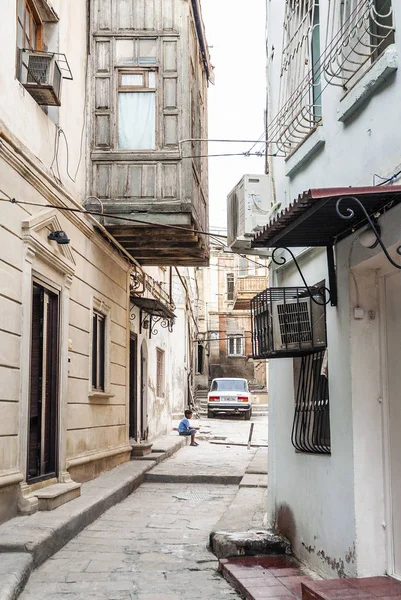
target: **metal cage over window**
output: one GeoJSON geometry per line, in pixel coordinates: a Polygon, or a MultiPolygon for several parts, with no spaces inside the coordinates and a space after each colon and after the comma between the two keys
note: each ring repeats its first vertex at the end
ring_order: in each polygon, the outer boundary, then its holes
{"type": "Polygon", "coordinates": [[[306,287],[285,287],[281,288],[268,288],[256,296],[251,301],[252,331],[252,353],[254,359],[262,359],[304,356],[318,350],[326,349],[326,312],[324,302],[324,290],[319,288],[309,288],[309,293],[306,287]],[[312,300],[310,293],[315,298],[316,302],[312,300]]]}

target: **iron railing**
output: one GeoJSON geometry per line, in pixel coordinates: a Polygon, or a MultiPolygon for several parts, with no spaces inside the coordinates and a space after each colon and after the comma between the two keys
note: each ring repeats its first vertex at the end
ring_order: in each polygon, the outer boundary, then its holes
{"type": "Polygon", "coordinates": [[[326,347],[326,311],[324,302],[325,294],[324,288],[312,288],[298,287],[285,287],[281,288],[268,288],[254,297],[251,301],[252,335],[252,354],[254,359],[265,359],[303,356],[326,347]],[[310,294],[318,301],[312,301],[310,294]]]}
{"type": "Polygon", "coordinates": [[[309,453],[331,454],[330,419],[328,381],[328,373],[322,374],[322,367],[325,350],[320,351],[310,354],[294,361],[296,388],[295,412],[291,440],[293,445],[297,451],[309,453]]]}

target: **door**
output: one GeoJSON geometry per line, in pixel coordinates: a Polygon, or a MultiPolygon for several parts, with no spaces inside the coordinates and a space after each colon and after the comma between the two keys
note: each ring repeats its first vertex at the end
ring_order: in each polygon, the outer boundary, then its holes
{"type": "Polygon", "coordinates": [[[58,414],[59,328],[59,296],[34,282],[32,293],[31,363],[30,368],[29,423],[28,456],[28,470],[27,479],[29,483],[52,477],[57,475],[57,445],[58,434],[57,430],[58,414]]]}
{"type": "Polygon", "coordinates": [[[392,520],[390,532],[392,537],[393,555],[393,574],[401,579],[401,452],[401,370],[400,366],[401,352],[401,274],[398,272],[385,279],[386,305],[386,328],[387,350],[388,392],[389,414],[389,435],[390,463],[389,467],[391,488],[391,504],[392,520]]]}
{"type": "Polygon", "coordinates": [[[138,434],[137,422],[138,420],[137,383],[137,340],[136,336],[132,336],[130,340],[130,378],[129,401],[129,437],[137,440],[138,434]]]}
{"type": "Polygon", "coordinates": [[[147,440],[148,436],[148,416],[147,393],[147,349],[145,341],[143,341],[141,347],[141,381],[140,416],[140,430],[141,440],[147,440]]]}

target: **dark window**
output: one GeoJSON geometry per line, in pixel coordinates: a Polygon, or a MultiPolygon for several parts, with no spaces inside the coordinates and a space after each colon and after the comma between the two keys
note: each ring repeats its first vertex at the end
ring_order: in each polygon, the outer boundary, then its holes
{"type": "Polygon", "coordinates": [[[325,349],[294,360],[294,380],[296,392],[295,411],[292,434],[292,443],[297,451],[309,453],[330,454],[331,450],[328,375],[327,369],[322,374],[322,367],[325,354],[325,349]]]}
{"type": "Polygon", "coordinates": [[[230,301],[234,300],[234,274],[232,273],[228,273],[227,276],[227,300],[230,301]]]}
{"type": "Polygon", "coordinates": [[[94,390],[103,391],[105,390],[105,319],[104,315],[94,312],[93,316],[92,331],[92,387],[94,390]]]}
{"type": "Polygon", "coordinates": [[[248,391],[248,386],[246,380],[238,379],[239,380],[233,379],[217,379],[212,382],[211,391],[248,391]]]}

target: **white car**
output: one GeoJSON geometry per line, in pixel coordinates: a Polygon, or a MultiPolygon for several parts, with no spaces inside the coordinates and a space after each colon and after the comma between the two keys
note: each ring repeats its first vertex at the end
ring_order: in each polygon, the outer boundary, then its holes
{"type": "Polygon", "coordinates": [[[245,413],[245,419],[250,420],[252,413],[252,395],[249,391],[247,379],[238,378],[216,378],[212,380],[210,390],[208,394],[208,418],[213,418],[216,413],[221,412],[237,414],[245,413]]]}

